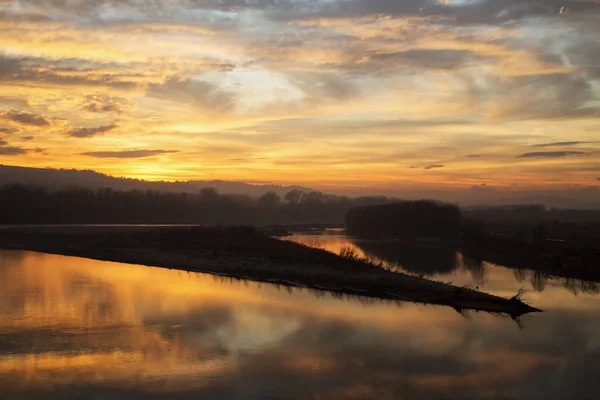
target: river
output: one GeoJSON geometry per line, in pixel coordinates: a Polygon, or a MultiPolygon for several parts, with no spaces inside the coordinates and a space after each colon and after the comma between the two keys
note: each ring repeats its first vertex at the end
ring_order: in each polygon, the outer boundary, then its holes
{"type": "MultiPolygon", "coordinates": [[[[502,295],[513,295],[516,288],[526,288],[525,300],[546,312],[524,316],[518,323],[508,317],[483,313],[462,314],[451,308],[334,297],[330,295],[187,272],[22,251],[0,250],[0,391],[5,399],[48,398],[288,399],[600,399],[597,364],[600,356],[600,298],[591,290],[580,291],[560,280],[546,279],[542,289],[527,271],[520,273],[495,265],[484,265],[483,271],[473,272],[472,267],[458,257],[456,270],[432,275],[436,279],[480,286],[483,290],[502,295]]],[[[292,239],[331,249],[350,245],[348,238],[336,232],[326,235],[299,235],[292,239]]]]}

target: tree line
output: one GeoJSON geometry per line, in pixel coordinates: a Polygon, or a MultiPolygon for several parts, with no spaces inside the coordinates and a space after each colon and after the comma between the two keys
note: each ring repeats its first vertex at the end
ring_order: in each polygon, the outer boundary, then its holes
{"type": "Polygon", "coordinates": [[[379,238],[391,237],[408,239],[419,238],[434,238],[446,240],[459,238],[461,227],[461,213],[459,208],[454,205],[430,201],[422,200],[420,201],[410,201],[373,206],[359,207],[350,210],[347,215],[345,225],[348,233],[357,236],[379,238]]]}
{"type": "Polygon", "coordinates": [[[195,193],[174,193],[149,190],[145,191],[135,190],[124,191],[107,188],[95,190],[78,187],[50,190],[43,187],[18,184],[0,185],[0,224],[120,224],[127,223],[199,224],[248,225],[328,224],[343,224],[346,213],[352,208],[371,205],[386,204],[399,200],[380,196],[365,196],[352,199],[344,196],[327,195],[316,191],[291,190],[282,197],[273,191],[268,191],[256,199],[245,195],[221,194],[214,188],[204,188],[195,193]]]}

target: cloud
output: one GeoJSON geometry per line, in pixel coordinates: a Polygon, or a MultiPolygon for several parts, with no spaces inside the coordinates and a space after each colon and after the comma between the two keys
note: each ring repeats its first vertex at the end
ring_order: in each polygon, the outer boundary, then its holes
{"type": "Polygon", "coordinates": [[[4,79],[13,76],[21,71],[21,62],[18,60],[13,58],[5,57],[0,54],[0,79],[4,79]]]}
{"type": "Polygon", "coordinates": [[[423,169],[428,170],[441,168],[445,167],[445,165],[437,164],[430,164],[432,165],[428,165],[424,167],[423,168],[423,169]]]}
{"type": "Polygon", "coordinates": [[[314,87],[314,94],[316,98],[322,96],[338,100],[344,100],[349,99],[357,95],[358,91],[355,85],[347,79],[335,76],[321,76],[319,82],[314,87]]]}
{"type": "Polygon", "coordinates": [[[45,126],[49,126],[50,122],[47,118],[41,115],[31,113],[11,111],[1,114],[4,119],[24,125],[36,126],[40,127],[45,126]]]}
{"type": "Polygon", "coordinates": [[[25,149],[18,147],[8,146],[10,147],[0,147],[0,155],[23,155],[29,152],[25,149]]]}
{"type": "Polygon", "coordinates": [[[82,108],[86,111],[92,112],[94,113],[115,112],[119,112],[121,111],[118,105],[113,103],[108,104],[96,103],[88,103],[82,108]]]}
{"type": "Polygon", "coordinates": [[[483,192],[490,192],[494,191],[494,189],[490,187],[485,183],[482,184],[476,185],[475,185],[470,188],[472,190],[470,191],[483,192]]]}
{"type": "Polygon", "coordinates": [[[8,144],[8,142],[4,140],[0,139],[0,146],[4,146],[8,144]]]}
{"type": "Polygon", "coordinates": [[[227,112],[233,108],[234,100],[233,95],[229,92],[222,90],[217,86],[211,83],[192,79],[185,79],[178,77],[172,77],[161,83],[152,83],[148,85],[147,91],[147,95],[158,98],[168,100],[185,103],[203,108],[208,111],[217,112],[227,112]]]}
{"type": "Polygon", "coordinates": [[[498,85],[498,91],[496,100],[492,106],[490,117],[500,119],[557,119],[588,118],[600,118],[600,111],[595,107],[588,106],[589,102],[594,100],[596,96],[589,81],[584,76],[576,74],[546,74],[544,75],[531,75],[515,77],[498,85]]]}
{"type": "Polygon", "coordinates": [[[0,82],[30,83],[38,85],[43,84],[53,85],[106,87],[118,89],[133,89],[139,85],[135,81],[131,80],[135,73],[127,73],[127,64],[117,65],[112,65],[105,63],[92,63],[86,60],[72,59],[64,59],[54,60],[38,57],[26,57],[20,58],[10,57],[0,54],[0,82]],[[104,68],[107,73],[102,73],[104,68]],[[61,62],[67,64],[61,66],[61,62]],[[118,70],[114,71],[116,66],[118,70]]]}
{"type": "Polygon", "coordinates": [[[483,156],[482,154],[472,154],[464,156],[466,158],[479,158],[483,156]]]}
{"type": "Polygon", "coordinates": [[[179,150],[127,150],[123,151],[105,151],[85,152],[80,154],[87,156],[98,158],[142,158],[155,156],[164,154],[173,153],[177,153],[179,150]]]}
{"type": "Polygon", "coordinates": [[[561,8],[564,15],[566,9],[571,14],[583,14],[598,11],[599,8],[596,0],[546,0],[542,1],[536,0],[484,0],[478,1],[465,2],[460,6],[454,8],[449,14],[454,16],[456,24],[477,24],[500,25],[508,22],[524,20],[529,18],[550,17],[558,18],[561,14],[561,8]]]}
{"type": "Polygon", "coordinates": [[[585,152],[573,151],[557,151],[553,152],[531,152],[522,154],[517,156],[517,158],[534,158],[538,157],[543,158],[561,158],[569,156],[583,155],[587,154],[585,152]]]}
{"type": "Polygon", "coordinates": [[[11,134],[19,131],[15,128],[1,127],[0,129],[0,133],[7,134],[11,134]]]}
{"type": "MultiPolygon", "coordinates": [[[[569,11],[568,15],[574,16],[590,14],[599,9],[597,0],[493,0],[450,1],[446,2],[434,0],[356,0],[334,1],[284,1],[271,5],[271,18],[288,21],[293,20],[299,21],[303,20],[355,18],[368,15],[398,18],[427,18],[435,22],[452,26],[467,26],[486,25],[499,26],[512,22],[541,17],[564,17],[560,13],[562,8],[569,11]]],[[[262,8],[266,8],[265,2],[256,2],[263,3],[262,8]]],[[[230,3],[240,3],[235,1],[230,3]]]]}
{"type": "Polygon", "coordinates": [[[567,141],[563,142],[558,142],[544,143],[532,145],[531,147],[553,147],[570,146],[574,146],[582,144],[594,143],[598,143],[595,141],[567,141]]]}
{"type": "Polygon", "coordinates": [[[24,141],[30,141],[34,139],[34,136],[24,136],[20,138],[24,141]]]}
{"type": "Polygon", "coordinates": [[[115,97],[104,94],[95,94],[86,96],[86,100],[82,107],[83,110],[94,113],[122,113],[124,107],[130,103],[128,100],[122,97],[115,97]]]}
{"type": "Polygon", "coordinates": [[[391,53],[378,54],[371,56],[371,60],[383,62],[387,65],[391,64],[430,69],[453,69],[469,61],[480,57],[475,55],[469,51],[448,49],[412,49],[406,51],[391,53]]]}
{"type": "Polygon", "coordinates": [[[115,124],[110,124],[112,125],[107,125],[90,128],[81,128],[73,129],[66,134],[71,137],[82,138],[90,138],[95,136],[100,135],[115,129],[119,126],[115,124]]]}

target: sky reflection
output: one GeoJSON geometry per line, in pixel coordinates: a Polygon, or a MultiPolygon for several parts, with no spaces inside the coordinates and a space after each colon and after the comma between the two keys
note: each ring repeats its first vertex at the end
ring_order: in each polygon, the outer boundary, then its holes
{"type": "Polygon", "coordinates": [[[296,398],[300,399],[447,398],[593,399],[600,395],[594,372],[599,351],[600,305],[595,297],[586,294],[575,297],[562,289],[547,297],[552,284],[543,293],[530,295],[530,301],[544,303],[545,313],[524,317],[524,331],[508,318],[481,313],[462,316],[450,308],[425,306],[408,303],[366,305],[358,302],[315,297],[306,291],[288,291],[257,283],[220,281],[210,276],[170,270],[27,252],[1,251],[0,256],[0,389],[11,398],[76,396],[101,396],[233,399],[296,398]],[[544,299],[562,293],[564,297],[551,300],[544,299]]]}

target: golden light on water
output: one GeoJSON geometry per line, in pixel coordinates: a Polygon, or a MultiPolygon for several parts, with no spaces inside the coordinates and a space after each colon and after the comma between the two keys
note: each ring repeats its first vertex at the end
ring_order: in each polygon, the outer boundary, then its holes
{"type": "MultiPolygon", "coordinates": [[[[179,271],[34,253],[3,251],[0,255],[0,338],[11,347],[0,352],[0,385],[15,393],[28,390],[60,392],[74,386],[118,394],[121,390],[169,395],[216,390],[223,387],[247,390],[260,378],[262,391],[275,390],[281,382],[300,391],[292,382],[311,384],[313,377],[320,376],[334,386],[319,392],[326,397],[350,398],[359,393],[394,393],[400,386],[423,393],[440,393],[444,390],[476,392],[485,395],[508,388],[507,383],[529,379],[541,368],[556,368],[575,359],[552,351],[562,344],[540,334],[540,328],[561,329],[561,323],[551,318],[577,318],[581,338],[596,330],[596,319],[586,317],[600,311],[594,297],[582,293],[578,299],[562,288],[549,283],[544,292],[529,299],[552,313],[527,319],[528,329],[521,333],[511,319],[478,313],[469,320],[450,309],[405,303],[364,305],[355,301],[317,297],[306,291],[293,291],[257,283],[234,281],[179,271]],[[430,373],[427,368],[440,368],[426,362],[421,369],[410,372],[403,367],[422,359],[446,360],[474,371],[467,373],[430,373]],[[290,380],[269,381],[282,371],[290,380]],[[530,339],[538,342],[534,350],[527,346],[530,339]],[[379,362],[389,366],[380,371],[379,362]]],[[[516,284],[509,270],[506,277],[496,276],[486,289],[503,294],[516,284]]]]}

